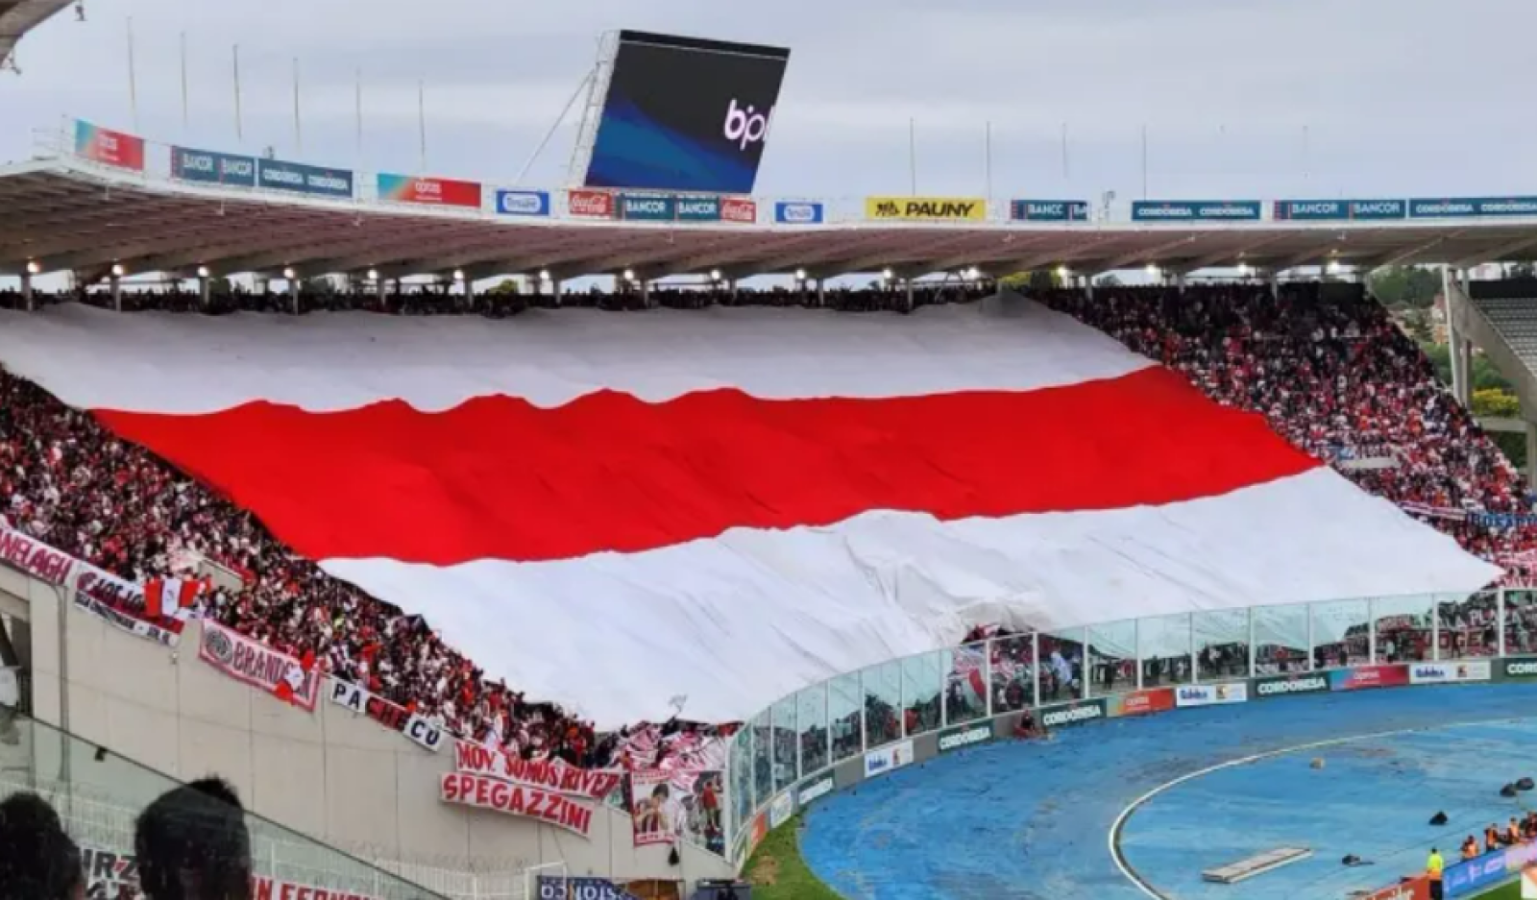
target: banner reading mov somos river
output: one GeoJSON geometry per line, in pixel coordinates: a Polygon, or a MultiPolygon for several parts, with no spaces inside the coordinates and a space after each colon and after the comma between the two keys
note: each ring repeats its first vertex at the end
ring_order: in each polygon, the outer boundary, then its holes
{"type": "Polygon", "coordinates": [[[559,792],[598,799],[604,799],[620,785],[623,774],[617,771],[585,769],[573,766],[560,759],[540,760],[526,760],[514,754],[462,740],[456,743],[456,767],[458,771],[504,780],[516,784],[538,787],[559,792]]]}

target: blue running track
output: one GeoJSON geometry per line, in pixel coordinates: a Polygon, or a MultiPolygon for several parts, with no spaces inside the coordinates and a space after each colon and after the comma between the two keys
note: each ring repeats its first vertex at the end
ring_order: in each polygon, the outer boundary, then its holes
{"type": "Polygon", "coordinates": [[[1178,900],[1343,897],[1348,889],[1382,886],[1418,867],[1432,842],[1450,859],[1464,834],[1519,813],[1518,802],[1497,797],[1499,786],[1526,774],[1537,778],[1537,719],[1522,721],[1537,699],[1537,685],[1505,684],[1314,695],[1176,712],[1144,719],[1117,719],[1059,731],[1051,742],[1007,742],[965,750],[873,780],[812,807],[801,843],[806,861],[821,879],[849,899],[985,898],[1129,900],[1147,897],[1115,866],[1107,840],[1117,816],[1136,799],[1181,777],[1225,762],[1318,741],[1401,732],[1267,759],[1202,775],[1157,795],[1126,819],[1121,844],[1127,864],[1162,893],[1178,900]],[[1199,871],[1282,845],[1311,846],[1316,857],[1232,887],[1206,886],[1199,871]],[[1346,852],[1374,861],[1372,866],[1347,869],[1339,864],[1346,852]],[[1443,830],[1425,824],[1436,810],[1445,810],[1452,820],[1443,830]],[[1326,761],[1323,770],[1309,767],[1315,757],[1326,761]]]}

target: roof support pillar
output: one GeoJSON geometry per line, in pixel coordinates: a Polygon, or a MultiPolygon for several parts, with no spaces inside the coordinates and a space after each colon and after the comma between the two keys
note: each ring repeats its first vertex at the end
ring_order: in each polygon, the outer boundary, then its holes
{"type": "Polygon", "coordinates": [[[913,280],[911,276],[904,277],[906,312],[910,313],[914,311],[915,306],[913,280]]]}
{"type": "Polygon", "coordinates": [[[387,289],[387,279],[376,275],[374,280],[377,299],[382,312],[388,312],[387,289]]]}
{"type": "Polygon", "coordinates": [[[826,308],[825,278],[817,278],[817,304],[818,308],[826,308]]]}
{"type": "Polygon", "coordinates": [[[206,275],[199,275],[198,279],[201,307],[204,311],[208,310],[211,304],[211,278],[206,275]]]}
{"type": "Polygon", "coordinates": [[[288,278],[288,284],[291,301],[291,313],[296,316],[300,315],[300,280],[296,277],[288,278]]]}
{"type": "Polygon", "coordinates": [[[24,309],[30,312],[35,310],[32,281],[32,275],[30,271],[23,271],[21,278],[21,291],[24,309]]]}
{"type": "Polygon", "coordinates": [[[113,303],[113,308],[115,312],[122,312],[121,278],[118,274],[114,273],[109,276],[110,289],[113,303]]]}

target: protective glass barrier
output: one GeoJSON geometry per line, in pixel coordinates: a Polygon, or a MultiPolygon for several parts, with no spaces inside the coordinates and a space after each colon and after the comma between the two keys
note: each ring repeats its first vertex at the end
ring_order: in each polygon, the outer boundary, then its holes
{"type": "Polygon", "coordinates": [[[1136,625],[1138,655],[1143,671],[1142,687],[1148,687],[1187,684],[1192,681],[1192,618],[1188,613],[1140,620],[1136,625]]]}
{"type": "MultiPolygon", "coordinates": [[[[18,719],[0,742],[0,799],[19,793],[34,793],[49,803],[58,813],[68,833],[80,847],[86,865],[87,895],[93,897],[137,896],[136,868],[112,863],[133,861],[136,818],[155,800],[181,783],[49,726],[29,719],[18,719]]],[[[440,896],[260,817],[230,810],[232,818],[243,819],[249,838],[254,896],[315,896],[319,889],[331,895],[394,900],[423,900],[440,896]]]]}
{"type": "MultiPolygon", "coordinates": [[[[730,752],[735,846],[744,852],[759,835],[759,817],[778,792],[825,778],[830,766],[865,752],[943,727],[987,720],[1029,708],[1128,692],[1138,688],[1222,681],[1369,665],[1537,655],[1537,591],[1508,589],[1461,595],[1411,595],[1177,614],[1034,634],[1006,634],[958,647],[892,660],[809,687],[775,704],[735,736],[730,752]]],[[[1454,679],[1479,680],[1471,666],[1454,679]]],[[[1481,677],[1501,677],[1497,668],[1481,677]]]]}
{"type": "Polygon", "coordinates": [[[1420,596],[1382,598],[1372,601],[1372,607],[1375,647],[1375,662],[1391,663],[1425,661],[1433,658],[1433,628],[1431,620],[1435,610],[1434,597],[1420,596]]]}
{"type": "Polygon", "coordinates": [[[1199,681],[1211,681],[1247,677],[1250,671],[1250,612],[1246,610],[1218,610],[1193,614],[1192,624],[1196,653],[1196,675],[1199,681]]]}
{"type": "Polygon", "coordinates": [[[1495,591],[1485,591],[1466,597],[1442,595],[1436,599],[1438,637],[1436,659],[1450,659],[1492,657],[1499,654],[1499,594],[1495,591]]]}
{"type": "Polygon", "coordinates": [[[911,736],[937,730],[941,724],[941,653],[935,652],[905,659],[901,665],[904,703],[903,727],[906,735],[911,736]]]}
{"type": "Polygon", "coordinates": [[[1137,664],[1138,629],[1135,620],[1094,626],[1089,629],[1090,664],[1088,691],[1092,696],[1101,696],[1135,690],[1137,686],[1137,664]]]}
{"type": "Polygon", "coordinates": [[[946,673],[944,708],[946,725],[961,724],[986,717],[988,710],[989,661],[986,642],[982,642],[951,650],[941,651],[941,670],[946,673]]]}
{"type": "Polygon", "coordinates": [[[798,721],[800,740],[800,766],[803,773],[814,772],[826,767],[830,762],[830,734],[828,726],[828,685],[822,684],[806,689],[797,695],[798,721]]]}

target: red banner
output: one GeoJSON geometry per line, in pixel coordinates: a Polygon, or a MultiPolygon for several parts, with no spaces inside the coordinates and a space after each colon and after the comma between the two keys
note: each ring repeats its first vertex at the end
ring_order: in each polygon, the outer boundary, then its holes
{"type": "Polygon", "coordinates": [[[171,616],[149,617],[146,608],[143,586],[122,579],[88,564],[79,563],[74,580],[74,605],[120,629],[167,646],[177,646],[185,624],[182,618],[171,616]]]}
{"type": "Polygon", "coordinates": [[[573,216],[595,218],[613,218],[615,209],[615,200],[613,195],[607,192],[590,190],[570,190],[568,194],[568,211],[573,216]]]}
{"type": "Polygon", "coordinates": [[[510,815],[542,820],[560,828],[585,836],[590,834],[594,809],[581,801],[544,790],[516,785],[494,778],[461,772],[444,774],[441,779],[441,798],[443,802],[497,811],[510,815]]]}
{"type": "Polygon", "coordinates": [[[95,162],[138,171],[144,171],[144,140],[137,136],[105,129],[87,122],[76,120],[75,150],[77,155],[95,162]]]}
{"type": "Polygon", "coordinates": [[[622,773],[616,771],[584,769],[558,759],[539,761],[525,760],[513,754],[465,741],[458,741],[456,748],[456,771],[498,779],[521,785],[542,788],[558,792],[599,799],[605,798],[621,784],[622,773]]]}
{"type": "Polygon", "coordinates": [[[269,648],[213,621],[204,621],[202,640],[199,649],[199,658],[232,678],[273,694],[297,707],[313,712],[318,698],[320,675],[313,667],[306,671],[297,659],[269,648]]]}
{"type": "Polygon", "coordinates": [[[722,198],[720,212],[722,221],[745,224],[754,224],[757,220],[757,209],[755,201],[741,198],[722,198]]]}
{"type": "Polygon", "coordinates": [[[68,582],[75,560],[66,554],[11,528],[0,519],[0,563],[16,568],[31,576],[55,586],[63,586],[68,582]]]}

